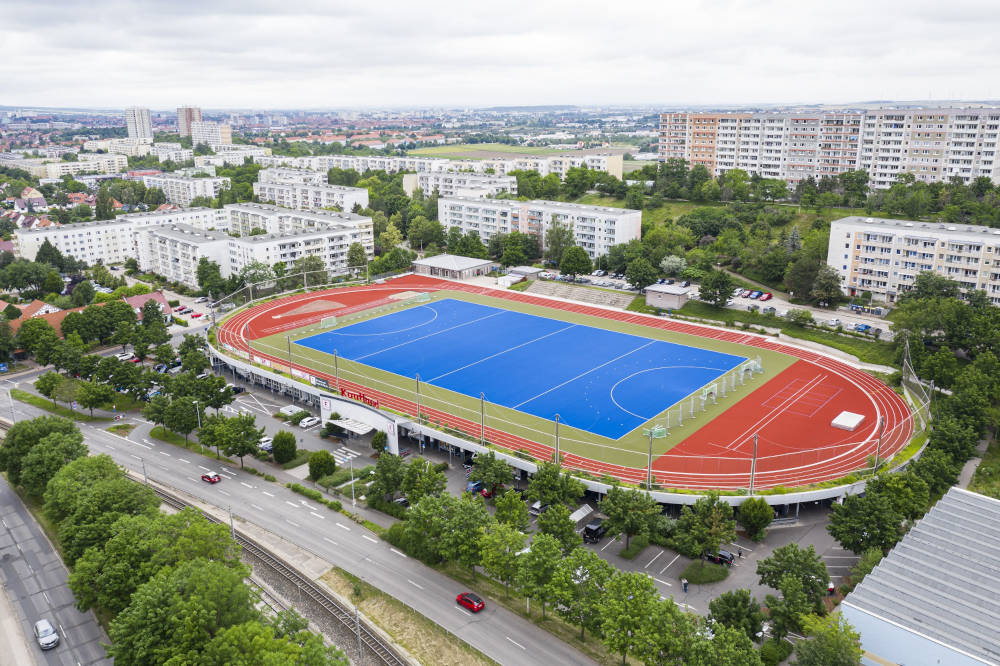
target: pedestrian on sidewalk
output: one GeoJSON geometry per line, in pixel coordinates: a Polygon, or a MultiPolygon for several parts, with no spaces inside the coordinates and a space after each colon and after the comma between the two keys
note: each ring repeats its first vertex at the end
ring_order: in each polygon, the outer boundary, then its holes
{"type": "Polygon", "coordinates": [[[683,588],[683,592],[686,593],[688,592],[688,581],[686,578],[682,578],[681,581],[683,588]]]}
{"type": "Polygon", "coordinates": [[[738,558],[741,559],[743,558],[743,552],[741,547],[738,547],[738,558]]]}

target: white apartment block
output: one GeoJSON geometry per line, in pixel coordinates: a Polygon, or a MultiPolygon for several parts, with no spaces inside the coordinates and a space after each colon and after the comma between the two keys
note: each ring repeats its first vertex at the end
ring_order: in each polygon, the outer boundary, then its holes
{"type": "Polygon", "coordinates": [[[156,143],[152,144],[150,152],[157,157],[160,162],[170,161],[179,163],[194,159],[193,149],[185,149],[178,143],[164,142],[162,143],[156,143]]]}
{"type": "Polygon", "coordinates": [[[322,210],[305,211],[295,210],[269,204],[253,203],[239,203],[225,206],[223,210],[227,216],[226,226],[232,233],[247,237],[255,230],[277,235],[301,231],[321,231],[333,225],[343,225],[356,226],[361,234],[362,242],[367,252],[373,252],[373,227],[371,218],[351,213],[322,210]]]}
{"type": "Polygon", "coordinates": [[[151,228],[182,223],[202,229],[228,229],[228,216],[224,210],[205,208],[192,208],[174,211],[159,211],[120,216],[113,220],[97,221],[36,229],[19,229],[14,232],[14,252],[16,256],[33,261],[41,245],[47,240],[62,253],[92,265],[97,263],[116,264],[137,256],[138,235],[151,228]]]}
{"type": "Polygon", "coordinates": [[[211,147],[216,151],[215,155],[194,156],[195,166],[214,166],[219,167],[244,165],[247,159],[255,160],[259,157],[265,157],[271,154],[271,149],[240,144],[216,144],[211,147]]]}
{"type": "MultiPolygon", "coordinates": [[[[367,189],[324,184],[320,185],[291,182],[276,182],[272,181],[257,181],[253,185],[254,194],[259,200],[270,202],[282,207],[305,210],[336,207],[343,211],[351,212],[356,205],[364,208],[368,206],[369,198],[367,189]]],[[[278,175],[272,174],[271,179],[277,179],[278,175]]]]}
{"type": "Polygon", "coordinates": [[[765,177],[782,179],[793,185],[807,177],[835,176],[849,170],[862,169],[868,172],[870,187],[889,188],[901,173],[910,173],[923,182],[942,182],[957,176],[968,184],[981,175],[1000,183],[1000,167],[996,159],[997,142],[1000,137],[1000,109],[923,109],[883,110],[860,112],[768,113],[663,113],[660,120],[659,155],[661,160],[681,158],[692,164],[702,164],[715,176],[737,167],[765,177]]]}
{"type": "Polygon", "coordinates": [[[153,139],[153,133],[148,108],[136,107],[129,107],[125,109],[125,119],[129,138],[136,139],[153,139]]]}
{"type": "Polygon", "coordinates": [[[230,276],[228,257],[228,241],[231,237],[225,232],[203,230],[187,224],[152,227],[138,236],[138,263],[142,270],[160,275],[193,288],[198,288],[197,279],[197,267],[201,257],[218,263],[223,278],[230,276]]]}
{"type": "Polygon", "coordinates": [[[307,185],[328,185],[328,178],[326,172],[314,170],[288,167],[271,167],[263,169],[258,172],[258,183],[265,183],[296,184],[307,185]]]}
{"type": "Polygon", "coordinates": [[[963,291],[984,290],[994,305],[1000,305],[1000,230],[982,226],[944,224],[852,216],[833,221],[831,225],[827,263],[840,273],[843,291],[852,297],[869,291],[875,300],[893,302],[912,287],[916,275],[922,271],[930,271],[958,282],[963,291]]]}
{"type": "Polygon", "coordinates": [[[584,248],[592,259],[607,253],[611,246],[641,238],[641,211],[625,209],[539,200],[526,201],[445,197],[438,200],[439,220],[446,230],[453,226],[459,227],[463,232],[476,231],[485,244],[497,233],[521,232],[535,235],[544,251],[545,232],[554,219],[573,227],[575,243],[584,248]]]}
{"type": "Polygon", "coordinates": [[[289,270],[296,260],[308,256],[318,256],[324,261],[328,274],[339,275],[348,273],[348,251],[353,242],[364,246],[369,260],[373,257],[373,238],[369,218],[355,218],[328,222],[324,227],[314,230],[303,229],[229,239],[229,271],[236,274],[244,266],[256,261],[271,265],[283,261],[289,270]],[[368,220],[368,225],[358,224],[362,220],[368,220]]]}
{"type": "Polygon", "coordinates": [[[412,196],[416,188],[420,188],[425,195],[430,195],[436,190],[440,196],[461,196],[481,198],[491,197],[501,193],[517,194],[517,182],[515,177],[461,172],[424,172],[416,174],[404,174],[403,179],[403,189],[408,196],[412,196]]]}
{"type": "Polygon", "coordinates": [[[128,161],[126,156],[117,154],[80,154],[77,162],[53,161],[43,159],[23,160],[9,160],[3,162],[5,166],[25,169],[35,177],[44,178],[60,178],[65,175],[86,174],[90,173],[109,174],[118,173],[127,168],[128,161]]]}
{"type": "Polygon", "coordinates": [[[205,144],[210,146],[220,144],[232,144],[231,129],[229,126],[213,122],[206,122],[195,121],[190,123],[192,145],[196,146],[200,144],[205,144]]]}
{"type": "Polygon", "coordinates": [[[227,177],[217,177],[197,178],[167,173],[143,176],[142,181],[147,188],[157,187],[163,190],[168,202],[184,206],[188,206],[194,198],[201,196],[215,198],[223,188],[230,188],[231,180],[227,177]]]}
{"type": "Polygon", "coordinates": [[[100,150],[105,152],[129,156],[141,157],[149,154],[151,149],[152,139],[148,138],[135,139],[131,138],[110,138],[112,139],[92,140],[85,141],[83,148],[88,151],[96,151],[100,150]]]}

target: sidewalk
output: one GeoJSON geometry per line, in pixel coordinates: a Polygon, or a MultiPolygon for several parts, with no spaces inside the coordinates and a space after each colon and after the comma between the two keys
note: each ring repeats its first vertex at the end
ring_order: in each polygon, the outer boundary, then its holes
{"type": "Polygon", "coordinates": [[[990,441],[985,439],[980,441],[976,449],[978,455],[972,458],[965,463],[960,473],[957,485],[961,488],[968,489],[976,470],[986,452],[990,441]]]}
{"type": "Polygon", "coordinates": [[[24,666],[37,664],[28,636],[22,631],[22,623],[17,619],[17,615],[13,606],[10,602],[4,588],[0,585],[0,643],[5,647],[0,652],[0,666],[24,666]]]}

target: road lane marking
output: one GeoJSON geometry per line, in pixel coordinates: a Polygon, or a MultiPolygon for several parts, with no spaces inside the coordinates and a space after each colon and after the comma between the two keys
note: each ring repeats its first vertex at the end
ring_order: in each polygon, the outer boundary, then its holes
{"type": "Polygon", "coordinates": [[[263,511],[265,510],[261,507],[255,504],[251,503],[251,507],[256,510],[259,511],[263,511]]]}
{"type": "Polygon", "coordinates": [[[286,522],[296,528],[300,527],[300,525],[290,520],[286,519],[285,520],[286,522]]]}
{"type": "Polygon", "coordinates": [[[266,491],[262,491],[263,494],[273,498],[276,496],[266,491]]]}
{"type": "Polygon", "coordinates": [[[196,479],[192,477],[188,477],[190,481],[197,482],[197,480],[196,479]]]}
{"type": "Polygon", "coordinates": [[[378,543],[378,540],[372,537],[363,534],[362,537],[374,543],[378,543]]]}
{"type": "Polygon", "coordinates": [[[317,518],[322,520],[326,518],[325,517],[315,512],[310,512],[311,515],[317,518]]]}
{"type": "Polygon", "coordinates": [[[419,589],[423,590],[425,588],[424,587],[409,579],[407,579],[410,584],[419,589]]]}
{"type": "Polygon", "coordinates": [[[665,551],[661,551],[648,563],[646,564],[644,568],[648,568],[661,556],[662,556],[665,551]]]}
{"type": "Polygon", "coordinates": [[[507,640],[516,646],[523,650],[526,650],[526,648],[512,639],[508,636],[505,636],[506,640],[507,640]]]}
{"type": "Polygon", "coordinates": [[[204,471],[208,472],[211,471],[209,468],[199,465],[198,467],[204,471]]]}
{"type": "Polygon", "coordinates": [[[163,451],[160,451],[159,453],[168,457],[171,457],[171,454],[168,453],[163,451]]]}
{"type": "Polygon", "coordinates": [[[324,540],[330,543],[335,546],[338,546],[338,543],[326,537],[323,537],[324,540]]]}
{"type": "Polygon", "coordinates": [[[294,508],[299,508],[299,505],[296,504],[292,502],[286,500],[285,503],[293,507],[294,508]]]}
{"type": "Polygon", "coordinates": [[[347,531],[351,531],[350,528],[338,522],[337,521],[336,525],[341,528],[347,531]]]}
{"type": "Polygon", "coordinates": [[[404,558],[407,558],[408,556],[400,551],[395,549],[396,548],[390,548],[390,551],[404,558]]]}
{"type": "Polygon", "coordinates": [[[46,592],[43,591],[43,596],[48,604],[51,604],[51,602],[46,592]]]}
{"type": "Polygon", "coordinates": [[[253,486],[245,482],[240,482],[240,484],[248,488],[253,488],[253,486]]]}
{"type": "Polygon", "coordinates": [[[661,575],[674,563],[679,559],[680,555],[676,555],[674,559],[663,568],[659,573],[659,575],[661,575]]]}
{"type": "Polygon", "coordinates": [[[143,458],[134,454],[130,454],[131,456],[137,460],[143,460],[143,458]]]}
{"type": "Polygon", "coordinates": [[[455,607],[456,609],[461,612],[469,616],[470,617],[472,617],[472,614],[468,611],[463,608],[456,606],[455,607]]]}
{"type": "Polygon", "coordinates": [[[230,496],[230,492],[229,494],[228,492],[223,490],[219,490],[220,493],[226,496],[230,496]]]}

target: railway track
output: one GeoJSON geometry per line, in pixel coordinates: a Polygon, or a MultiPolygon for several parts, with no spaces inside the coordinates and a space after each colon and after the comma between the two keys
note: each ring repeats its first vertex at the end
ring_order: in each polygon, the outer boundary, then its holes
{"type": "MultiPolygon", "coordinates": [[[[303,598],[307,597],[324,609],[326,613],[350,631],[359,637],[359,643],[374,661],[389,666],[408,666],[409,662],[403,658],[385,641],[362,622],[353,609],[347,608],[313,581],[301,575],[260,544],[236,532],[234,539],[240,544],[244,551],[300,590],[303,598]]],[[[154,492],[167,504],[179,510],[188,507],[197,508],[158,488],[153,488],[154,492]]],[[[208,520],[217,523],[224,522],[214,517],[203,513],[208,520]]]]}

